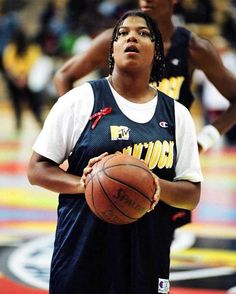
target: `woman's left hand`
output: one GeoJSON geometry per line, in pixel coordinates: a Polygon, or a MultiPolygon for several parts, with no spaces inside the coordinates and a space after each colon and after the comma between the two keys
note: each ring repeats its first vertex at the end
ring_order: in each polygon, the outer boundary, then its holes
{"type": "Polygon", "coordinates": [[[153,202],[152,200],[151,208],[147,211],[150,212],[153,210],[154,210],[155,207],[158,203],[160,199],[160,195],[161,191],[159,179],[154,173],[152,173],[154,180],[154,181],[156,185],[156,189],[155,193],[153,197],[153,202]]]}

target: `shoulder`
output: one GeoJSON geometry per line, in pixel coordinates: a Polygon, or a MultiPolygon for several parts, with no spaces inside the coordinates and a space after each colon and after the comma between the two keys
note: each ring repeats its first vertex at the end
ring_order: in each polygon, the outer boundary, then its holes
{"type": "Polygon", "coordinates": [[[175,100],[163,92],[159,90],[158,91],[158,97],[162,97],[160,98],[170,102],[171,103],[175,100]]]}
{"type": "Polygon", "coordinates": [[[219,60],[220,60],[219,55],[216,49],[212,43],[207,39],[201,37],[194,33],[191,34],[189,49],[189,56],[191,64],[192,64],[193,68],[198,68],[204,70],[202,71],[207,71],[215,65],[213,64],[218,64],[219,60]]]}
{"type": "Polygon", "coordinates": [[[195,33],[192,32],[191,34],[190,43],[190,48],[195,54],[197,53],[203,56],[205,55],[206,57],[213,56],[218,56],[218,53],[216,48],[210,40],[206,38],[200,36],[195,33]]]}
{"type": "MultiPolygon", "coordinates": [[[[94,97],[92,88],[90,84],[90,83],[87,82],[83,84],[76,87],[72,89],[62,96],[60,97],[54,106],[55,106],[63,111],[68,110],[70,109],[73,113],[77,113],[77,110],[85,108],[89,108],[93,105],[94,97]]],[[[81,112],[80,110],[79,113],[81,112]]]]}
{"type": "Polygon", "coordinates": [[[206,51],[210,50],[214,47],[210,41],[208,39],[201,37],[198,35],[192,32],[191,33],[190,44],[190,48],[193,50],[197,50],[206,51]]]}
{"type": "Polygon", "coordinates": [[[166,108],[170,110],[172,109],[173,111],[174,107],[174,102],[175,100],[171,97],[160,91],[158,91],[158,100],[159,98],[162,105],[165,105],[166,108]]]}
{"type": "Polygon", "coordinates": [[[184,105],[179,102],[175,100],[174,99],[175,113],[175,118],[177,125],[181,126],[190,125],[188,124],[192,125],[194,124],[193,121],[192,116],[189,110],[184,105]]]}
{"type": "Polygon", "coordinates": [[[174,99],[174,104],[176,111],[183,113],[186,113],[190,115],[190,111],[186,108],[188,107],[186,107],[181,103],[175,100],[174,99]]]}
{"type": "Polygon", "coordinates": [[[85,96],[87,93],[89,98],[93,93],[93,91],[90,83],[88,82],[86,82],[82,84],[78,86],[77,86],[70,90],[58,99],[60,101],[64,101],[62,102],[69,101],[66,103],[72,103],[70,104],[76,103],[83,102],[81,101],[86,100],[87,97],[85,96]]]}
{"type": "Polygon", "coordinates": [[[175,29],[175,35],[179,35],[184,36],[188,38],[192,35],[192,32],[188,29],[184,27],[180,26],[176,26],[175,29]]]}

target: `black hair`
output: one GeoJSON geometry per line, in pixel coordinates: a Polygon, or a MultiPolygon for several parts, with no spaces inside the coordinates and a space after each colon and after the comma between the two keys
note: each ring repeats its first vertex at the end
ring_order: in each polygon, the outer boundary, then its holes
{"type": "Polygon", "coordinates": [[[21,27],[18,27],[18,28],[14,33],[12,37],[12,42],[16,45],[17,53],[20,56],[24,55],[27,49],[29,43],[25,32],[24,31],[21,27]]]}
{"type": "Polygon", "coordinates": [[[117,22],[113,30],[112,38],[111,40],[109,54],[109,74],[112,74],[114,67],[113,48],[113,44],[117,39],[118,32],[120,27],[123,23],[126,18],[130,16],[135,16],[143,18],[146,22],[151,34],[151,38],[152,42],[155,42],[155,48],[154,59],[151,73],[150,82],[154,82],[158,86],[159,83],[163,77],[163,75],[165,68],[164,56],[163,43],[160,31],[159,30],[158,26],[150,16],[140,10],[132,10],[128,11],[124,14],[122,16],[117,22]]]}

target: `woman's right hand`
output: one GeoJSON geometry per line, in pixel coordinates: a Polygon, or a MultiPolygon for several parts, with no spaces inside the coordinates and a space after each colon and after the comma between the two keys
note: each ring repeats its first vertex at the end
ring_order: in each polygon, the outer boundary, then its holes
{"type": "Polygon", "coordinates": [[[85,190],[86,186],[86,179],[88,174],[92,172],[94,164],[102,159],[109,154],[107,153],[109,152],[105,152],[100,155],[96,157],[90,159],[87,166],[84,168],[82,177],[81,178],[80,183],[84,188],[85,190]]]}

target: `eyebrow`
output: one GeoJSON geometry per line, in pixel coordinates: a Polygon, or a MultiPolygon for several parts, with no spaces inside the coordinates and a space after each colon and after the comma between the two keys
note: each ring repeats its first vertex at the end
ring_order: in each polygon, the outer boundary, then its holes
{"type": "MultiPolygon", "coordinates": [[[[140,26],[136,28],[140,29],[146,29],[150,30],[148,26],[140,26]]],[[[129,29],[131,27],[129,26],[124,26],[122,25],[118,28],[120,29],[121,28],[125,28],[129,29]]]]}

